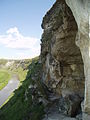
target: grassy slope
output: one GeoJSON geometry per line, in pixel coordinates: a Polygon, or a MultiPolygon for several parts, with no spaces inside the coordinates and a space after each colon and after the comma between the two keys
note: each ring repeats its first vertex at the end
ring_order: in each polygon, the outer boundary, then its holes
{"type": "MultiPolygon", "coordinates": [[[[8,68],[9,72],[10,70],[12,74],[17,74],[19,78],[20,81],[24,81],[26,77],[28,71],[28,67],[29,65],[32,61],[32,59],[28,59],[24,60],[24,62],[20,60],[15,60],[13,65],[8,68]]],[[[36,58],[38,58],[37,56],[36,58]]]]}
{"type": "Polygon", "coordinates": [[[8,71],[4,70],[1,69],[0,72],[0,90],[4,88],[7,84],[11,77],[10,73],[8,71]]]}
{"type": "MultiPolygon", "coordinates": [[[[29,65],[29,70],[26,78],[23,82],[21,86],[20,86],[18,90],[15,91],[14,95],[6,105],[1,108],[0,113],[0,120],[41,120],[44,113],[43,108],[44,108],[42,104],[38,103],[37,97],[34,98],[34,100],[32,100],[32,90],[27,87],[31,84],[35,84],[35,81],[33,81],[31,76],[34,76],[38,71],[39,69],[40,71],[40,66],[37,62],[37,60],[36,58],[30,66],[29,65]],[[28,99],[26,100],[25,101],[26,97],[25,99],[25,92],[28,99]]],[[[38,89],[36,92],[39,90],[43,93],[44,93],[40,85],[39,79],[38,82],[39,84],[38,89]]]]}
{"type": "Polygon", "coordinates": [[[12,72],[15,73],[18,75],[20,81],[24,81],[26,77],[28,70],[24,70],[22,69],[24,68],[20,67],[18,68],[12,72]]]}
{"type": "MultiPolygon", "coordinates": [[[[25,80],[28,70],[28,68],[27,68],[30,63],[31,63],[32,59],[31,60],[29,59],[25,60],[24,60],[23,64],[21,63],[20,62],[20,60],[15,60],[13,66],[12,64],[9,68],[5,67],[4,68],[0,67],[0,90],[4,88],[8,83],[8,81],[12,78],[10,77],[14,74],[18,74],[16,75],[18,76],[20,81],[21,81],[25,80]],[[17,67],[17,66],[19,63],[21,64],[17,67]]],[[[1,65],[5,66],[5,65],[8,61],[9,60],[1,59],[0,60],[0,65],[3,66],[1,65]]]]}
{"type": "Polygon", "coordinates": [[[5,65],[7,62],[8,61],[4,59],[0,59],[0,65],[5,65]]]}

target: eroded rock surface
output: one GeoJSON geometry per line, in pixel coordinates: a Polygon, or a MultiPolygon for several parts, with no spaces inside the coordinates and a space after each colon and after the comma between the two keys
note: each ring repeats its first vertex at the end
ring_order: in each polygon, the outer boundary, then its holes
{"type": "MultiPolygon", "coordinates": [[[[84,108],[84,112],[88,112],[86,113],[90,114],[90,35],[89,37],[90,32],[89,34],[90,30],[89,32],[90,26],[89,24],[90,20],[90,0],[74,0],[76,1],[70,0],[66,0],[66,1],[68,5],[71,9],[72,11],[78,26],[78,31],[76,39],[77,41],[76,40],[77,47],[78,45],[81,51],[82,56],[84,64],[85,80],[85,97],[84,108]]],[[[85,120],[88,119],[88,118],[84,118],[85,120]]],[[[90,116],[89,118],[90,119],[90,116]]]]}
{"type": "MultiPolygon", "coordinates": [[[[42,27],[44,30],[41,41],[42,41],[41,48],[41,61],[43,66],[42,77],[44,83],[48,88],[49,90],[53,92],[60,97],[64,98],[63,99],[64,105],[66,104],[69,104],[67,112],[64,111],[64,113],[70,115],[68,116],[72,116],[73,113],[74,115],[74,116],[78,114],[78,110],[76,110],[80,108],[81,101],[83,100],[84,94],[84,72],[82,56],[79,48],[76,44],[75,41],[78,28],[77,24],[72,12],[66,3],[65,0],[57,0],[55,4],[53,6],[47,13],[43,19],[42,27]],[[71,95],[73,98],[77,96],[77,101],[71,100],[69,99],[71,95]],[[77,106],[79,106],[75,109],[74,110],[76,104],[77,106]],[[67,102],[67,100],[65,101],[66,98],[68,98],[68,103],[67,102]],[[78,105],[75,103],[77,103],[78,100],[78,105]]],[[[60,105],[59,103],[58,106],[60,105]]]]}
{"type": "Polygon", "coordinates": [[[84,63],[85,79],[86,85],[85,90],[86,88],[85,93],[85,108],[84,106],[85,112],[86,112],[90,113],[90,93],[89,95],[90,89],[89,91],[90,87],[90,81],[89,83],[90,75],[90,48],[89,48],[90,46],[89,41],[90,43],[89,32],[89,23],[90,7],[90,1],[88,0],[75,0],[73,3],[73,0],[66,0],[67,3],[71,9],[76,20],[78,27],[78,31],[76,40],[78,41],[76,41],[77,47],[78,45],[81,51],[84,63]],[[79,11],[81,12],[78,12],[79,11]]]}
{"type": "Polygon", "coordinates": [[[44,32],[42,36],[41,53],[41,60],[43,64],[43,80],[48,87],[59,94],[61,94],[64,96],[67,94],[71,94],[75,93],[81,95],[79,96],[83,96],[84,88],[84,78],[83,63],[81,54],[79,49],[76,45],[75,43],[75,39],[77,31],[77,25],[71,11],[65,3],[64,0],[60,1],[58,0],[54,5],[52,9],[47,13],[43,20],[42,28],[44,29],[44,32]]]}

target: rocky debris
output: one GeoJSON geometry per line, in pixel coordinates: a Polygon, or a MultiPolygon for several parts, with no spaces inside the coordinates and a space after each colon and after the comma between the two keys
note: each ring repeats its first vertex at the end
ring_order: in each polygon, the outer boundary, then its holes
{"type": "Polygon", "coordinates": [[[57,97],[53,97],[56,99],[49,99],[49,103],[47,105],[47,109],[46,107],[45,112],[47,116],[49,115],[53,116],[51,115],[58,114],[60,116],[62,113],[65,119],[65,116],[68,116],[70,118],[71,117],[75,117],[79,120],[82,120],[82,114],[80,114],[81,112],[81,98],[79,96],[75,95],[70,95],[65,97],[64,98],[59,96],[57,97]]]}
{"type": "Polygon", "coordinates": [[[78,115],[75,117],[79,120],[82,120],[82,113],[78,115]]]}
{"type": "Polygon", "coordinates": [[[53,113],[55,114],[50,114],[43,119],[44,120],[77,120],[79,119],[73,118],[71,118],[59,113],[53,113]]]}
{"type": "Polygon", "coordinates": [[[83,113],[83,118],[82,116],[83,120],[90,120],[90,115],[87,113],[83,113]]]}
{"type": "MultiPolygon", "coordinates": [[[[27,100],[27,95],[29,90],[30,95],[31,93],[33,103],[42,104],[45,106],[48,104],[48,100],[47,99],[46,100],[44,96],[39,89],[40,85],[39,87],[37,83],[33,83],[34,84],[30,84],[28,87],[28,90],[26,90],[25,95],[25,100],[27,100]]],[[[33,81],[35,82],[35,80],[33,81]]],[[[35,77],[35,79],[36,79],[36,78],[35,77]]]]}
{"type": "Polygon", "coordinates": [[[59,103],[59,111],[64,114],[68,115],[72,117],[74,117],[81,112],[81,98],[79,96],[75,95],[69,95],[67,96],[63,97],[65,98],[62,97],[60,98],[59,103]]]}
{"type": "Polygon", "coordinates": [[[38,99],[39,103],[41,103],[45,106],[47,106],[48,102],[44,97],[39,97],[38,99]]]}
{"type": "Polygon", "coordinates": [[[30,89],[34,88],[35,90],[37,88],[37,84],[32,85],[31,83],[28,88],[30,89]]]}
{"type": "MultiPolygon", "coordinates": [[[[50,118],[51,115],[52,116],[57,114],[58,116],[62,115],[65,117],[63,118],[68,118],[68,119],[72,117],[74,117],[76,119],[77,117],[77,120],[82,120],[81,107],[81,101],[84,99],[80,97],[81,96],[75,95],[73,94],[72,96],[72,94],[64,96],[65,97],[57,95],[54,93],[50,93],[49,91],[48,96],[48,102],[45,108],[45,111],[46,115],[45,120],[54,120],[50,118]],[[48,115],[49,117],[48,119],[47,119],[46,118],[48,115]]],[[[54,119],[56,119],[59,120],[58,117],[54,119]]]]}
{"type": "Polygon", "coordinates": [[[50,93],[48,96],[48,100],[53,102],[54,101],[59,99],[60,97],[61,96],[54,94],[56,93],[50,93]]]}

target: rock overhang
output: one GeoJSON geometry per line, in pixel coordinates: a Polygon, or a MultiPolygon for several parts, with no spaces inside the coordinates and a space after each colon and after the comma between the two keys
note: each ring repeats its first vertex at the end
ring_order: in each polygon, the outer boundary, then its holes
{"type": "MultiPolygon", "coordinates": [[[[84,112],[88,112],[86,113],[90,114],[90,0],[66,0],[67,5],[69,6],[75,18],[76,22],[78,26],[78,29],[76,39],[76,43],[79,48],[80,48],[84,64],[85,81],[85,97],[84,108],[84,112]]],[[[88,118],[83,118],[86,119],[88,118]]]]}

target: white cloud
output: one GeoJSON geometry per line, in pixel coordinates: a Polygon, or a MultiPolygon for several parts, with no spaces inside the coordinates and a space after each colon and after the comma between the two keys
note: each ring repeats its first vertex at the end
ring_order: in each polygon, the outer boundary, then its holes
{"type": "Polygon", "coordinates": [[[0,35],[0,44],[2,44],[6,46],[4,47],[19,49],[31,49],[33,52],[34,49],[38,49],[36,50],[40,49],[40,45],[39,47],[40,42],[39,39],[32,37],[27,37],[22,35],[19,31],[17,27],[13,27],[15,28],[9,28],[11,29],[7,30],[5,35],[0,35]]]}
{"type": "Polygon", "coordinates": [[[10,28],[9,31],[8,29],[4,35],[0,35],[0,45],[2,45],[6,48],[8,49],[9,48],[13,50],[11,51],[16,50],[20,49],[18,50],[22,51],[17,53],[17,51],[16,52],[15,54],[11,55],[11,58],[15,58],[20,59],[24,58],[22,59],[27,58],[34,57],[40,54],[40,40],[34,37],[24,36],[20,33],[17,27],[13,27],[15,28],[10,28]]]}
{"type": "MultiPolygon", "coordinates": [[[[17,55],[16,59],[24,59],[36,57],[34,56],[35,54],[32,55],[31,53],[31,55],[26,53],[20,52],[18,52],[17,55]]],[[[14,58],[13,56],[12,58],[14,58]]]]}

